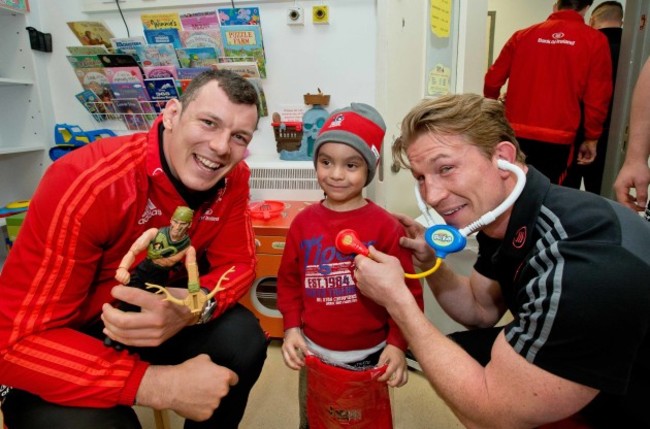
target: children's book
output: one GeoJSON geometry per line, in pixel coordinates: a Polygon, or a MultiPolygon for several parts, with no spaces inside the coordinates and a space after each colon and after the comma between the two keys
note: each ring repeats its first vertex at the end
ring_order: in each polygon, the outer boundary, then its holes
{"type": "Polygon", "coordinates": [[[256,61],[262,78],[266,78],[265,56],[262,39],[261,27],[257,25],[237,25],[233,26],[227,25],[222,25],[221,29],[224,54],[227,57],[253,57],[256,61]]]}
{"type": "Polygon", "coordinates": [[[156,115],[156,110],[154,104],[151,100],[143,82],[121,82],[119,83],[111,83],[110,86],[114,99],[135,99],[140,102],[140,106],[147,119],[154,119],[156,115]]]}
{"type": "Polygon", "coordinates": [[[220,31],[217,29],[207,29],[205,30],[182,30],[180,33],[182,47],[188,48],[203,47],[211,47],[215,48],[218,57],[223,55],[223,51],[220,31]]]}
{"type": "Polygon", "coordinates": [[[97,56],[101,62],[104,67],[141,67],[133,55],[127,54],[101,54],[97,56]]]}
{"type": "Polygon", "coordinates": [[[217,53],[214,47],[198,47],[194,48],[182,48],[175,50],[181,67],[203,67],[217,64],[217,53]]]}
{"type": "Polygon", "coordinates": [[[73,68],[77,69],[80,68],[102,68],[103,65],[99,58],[95,55],[70,55],[66,57],[73,68]]]}
{"type": "Polygon", "coordinates": [[[247,79],[255,88],[258,95],[258,113],[260,117],[264,117],[268,116],[268,110],[266,98],[263,88],[262,84],[262,80],[258,78],[247,79]]]}
{"type": "Polygon", "coordinates": [[[183,68],[177,69],[177,75],[178,79],[192,79],[201,73],[212,69],[212,67],[192,67],[190,68],[183,68]]]}
{"type": "Polygon", "coordinates": [[[257,62],[253,61],[243,61],[241,62],[220,62],[217,67],[220,70],[228,70],[232,71],[245,78],[261,78],[257,62]]]}
{"type": "Polygon", "coordinates": [[[132,36],[134,37],[122,38],[112,38],[111,42],[114,52],[120,54],[127,54],[132,55],[137,61],[141,61],[140,60],[136,53],[135,46],[141,46],[146,44],[144,37],[140,36],[132,36]]]}
{"type": "Polygon", "coordinates": [[[136,99],[116,99],[112,102],[128,129],[133,131],[140,130],[144,131],[148,130],[150,126],[146,118],[139,101],[136,99]]]}
{"type": "Polygon", "coordinates": [[[90,89],[94,91],[100,97],[103,91],[100,87],[98,91],[97,85],[104,86],[108,87],[109,83],[108,79],[104,73],[104,68],[75,68],[74,71],[79,81],[84,89],[90,89]]]}
{"type": "MultiPolygon", "coordinates": [[[[17,11],[22,13],[30,11],[28,0],[0,0],[0,6],[3,8],[12,10],[17,11]]],[[[3,402],[5,395],[9,392],[3,392],[3,388],[12,389],[9,387],[4,385],[0,385],[0,406],[3,402]]]]}
{"type": "Polygon", "coordinates": [[[134,83],[139,83],[141,86],[144,82],[144,77],[141,72],[140,68],[136,66],[130,67],[108,67],[103,70],[108,79],[110,83],[121,83],[125,82],[134,83]]]}
{"type": "Polygon", "coordinates": [[[85,89],[93,91],[99,98],[99,99],[104,105],[107,111],[112,112],[112,106],[111,102],[113,97],[108,79],[104,73],[104,68],[80,68],[74,70],[76,75],[84,90],[85,89]]]}
{"type": "Polygon", "coordinates": [[[85,55],[95,55],[100,54],[109,53],[108,49],[103,45],[93,45],[91,46],[70,46],[66,47],[69,53],[74,56],[85,55]]]}
{"type": "Polygon", "coordinates": [[[172,12],[168,13],[142,14],[141,19],[144,29],[150,29],[154,30],[167,28],[171,28],[182,29],[182,27],[179,14],[176,12],[172,12]]]}
{"type": "Polygon", "coordinates": [[[164,78],[162,79],[145,79],[145,86],[150,98],[153,102],[153,106],[157,112],[160,112],[165,106],[168,100],[179,97],[179,95],[176,86],[175,80],[170,78],[164,78]]]}
{"type": "Polygon", "coordinates": [[[201,67],[185,68],[181,68],[177,70],[178,74],[178,84],[180,91],[181,96],[194,77],[206,71],[214,69],[212,65],[211,67],[201,67]]]}
{"type": "Polygon", "coordinates": [[[135,46],[144,45],[146,44],[145,38],[142,36],[131,36],[133,37],[121,38],[114,38],[110,39],[112,46],[116,51],[122,49],[133,49],[135,46]]]}
{"type": "Polygon", "coordinates": [[[145,77],[150,79],[163,78],[171,78],[178,79],[177,68],[173,66],[150,66],[148,67],[144,67],[144,71],[145,77]]]}
{"type": "Polygon", "coordinates": [[[66,23],[81,43],[83,45],[103,45],[107,48],[111,48],[110,39],[114,37],[113,33],[109,29],[104,22],[98,21],[72,21],[66,23]]]}
{"type": "Polygon", "coordinates": [[[145,29],[144,32],[146,40],[150,44],[172,44],[174,48],[178,48],[182,47],[178,28],[163,28],[161,29],[145,29]]]}
{"type": "Polygon", "coordinates": [[[110,87],[115,99],[136,99],[143,102],[150,101],[150,98],[148,92],[145,88],[144,83],[138,82],[116,82],[110,84],[110,87]]]}
{"type": "Polygon", "coordinates": [[[243,7],[239,8],[218,8],[217,12],[219,19],[221,25],[261,25],[260,15],[258,7],[243,7]]]}
{"type": "Polygon", "coordinates": [[[143,112],[150,115],[145,115],[150,119],[155,117],[155,109],[147,91],[143,83],[139,82],[121,82],[119,83],[112,83],[110,86],[114,99],[137,99],[140,103],[143,112]]]}
{"type": "Polygon", "coordinates": [[[222,56],[218,58],[219,63],[223,63],[242,62],[255,62],[257,65],[257,62],[255,58],[251,56],[236,56],[238,57],[231,56],[225,57],[227,56],[222,56]]]}
{"type": "Polygon", "coordinates": [[[176,53],[176,52],[172,44],[156,44],[152,45],[135,46],[135,49],[143,67],[167,65],[178,67],[180,67],[176,53]]]}
{"type": "Polygon", "coordinates": [[[192,30],[219,29],[219,20],[216,11],[212,11],[200,12],[189,12],[180,14],[180,18],[183,30],[192,30]]]}
{"type": "Polygon", "coordinates": [[[190,83],[191,83],[192,79],[181,79],[177,80],[179,95],[182,95],[186,90],[190,83]]]}
{"type": "Polygon", "coordinates": [[[92,90],[86,89],[79,93],[75,95],[75,96],[86,109],[92,114],[93,118],[97,121],[104,121],[106,118],[106,110],[103,104],[97,95],[92,90]]]}

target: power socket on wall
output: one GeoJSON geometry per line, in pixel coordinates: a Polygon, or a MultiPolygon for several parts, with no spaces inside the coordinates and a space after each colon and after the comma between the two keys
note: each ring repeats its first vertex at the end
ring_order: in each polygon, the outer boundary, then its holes
{"type": "Polygon", "coordinates": [[[304,15],[302,7],[291,7],[287,9],[287,25],[304,25],[304,15]]]}
{"type": "Polygon", "coordinates": [[[329,15],[328,6],[324,5],[318,6],[313,6],[312,11],[312,20],[313,24],[329,24],[329,15]]]}

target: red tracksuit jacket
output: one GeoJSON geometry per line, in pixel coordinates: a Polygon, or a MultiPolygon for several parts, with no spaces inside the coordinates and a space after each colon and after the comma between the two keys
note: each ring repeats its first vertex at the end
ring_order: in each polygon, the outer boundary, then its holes
{"type": "Polygon", "coordinates": [[[506,115],[518,137],[558,144],[573,144],[580,121],[580,104],[584,106],[585,139],[599,139],[608,109],[608,104],[612,94],[611,61],[607,38],[599,31],[585,25],[583,16],[572,10],[562,10],[550,15],[546,21],[516,32],[508,41],[495,62],[485,75],[484,96],[497,99],[501,88],[508,79],[506,102],[506,115]]]}
{"type": "MultiPolygon", "coordinates": [[[[122,257],[138,237],[148,228],[168,226],[175,207],[186,204],[162,170],[159,152],[158,118],[150,132],[99,140],[75,151],[56,161],[46,172],[32,200],[23,226],[0,275],[0,383],[32,392],[51,402],[73,406],[110,407],[119,404],[131,405],[148,364],[136,356],[104,346],[102,341],[83,334],[77,329],[99,318],[102,303],[113,301],[109,291],[117,283],[113,277],[122,257]]],[[[222,286],[227,289],[218,294],[216,316],[233,305],[249,288],[254,278],[255,256],[253,233],[248,209],[250,169],[242,162],[227,176],[225,187],[196,210],[189,233],[198,256],[205,255],[212,269],[201,274],[201,285],[212,289],[223,272],[235,265],[236,270],[222,286]]]]}

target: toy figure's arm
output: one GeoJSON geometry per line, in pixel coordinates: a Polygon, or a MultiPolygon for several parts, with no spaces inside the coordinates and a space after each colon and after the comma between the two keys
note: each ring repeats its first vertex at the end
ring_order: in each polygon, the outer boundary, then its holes
{"type": "Polygon", "coordinates": [[[187,271],[188,279],[188,292],[191,294],[196,293],[200,291],[199,275],[198,268],[196,260],[196,252],[193,246],[189,246],[187,250],[186,256],[185,265],[187,271]]]}
{"type": "Polygon", "coordinates": [[[122,259],[116,271],[115,278],[117,281],[125,285],[129,283],[130,279],[130,275],[129,270],[138,254],[146,249],[149,244],[155,237],[158,231],[158,228],[151,228],[143,233],[132,245],[122,259]]]}

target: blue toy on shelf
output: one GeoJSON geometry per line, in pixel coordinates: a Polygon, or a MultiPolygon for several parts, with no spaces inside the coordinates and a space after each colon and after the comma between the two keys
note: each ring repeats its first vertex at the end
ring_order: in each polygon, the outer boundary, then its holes
{"type": "Polygon", "coordinates": [[[27,211],[29,204],[30,200],[20,200],[9,203],[0,208],[0,218],[9,216],[26,211],[27,211]]]}
{"type": "Polygon", "coordinates": [[[322,93],[318,88],[318,94],[303,94],[305,104],[313,106],[303,113],[301,144],[296,151],[280,150],[280,159],[290,161],[312,160],[313,156],[313,146],[320,130],[326,121],[329,115],[327,110],[322,106],[329,104],[330,96],[322,93]]]}
{"type": "Polygon", "coordinates": [[[76,149],[101,138],[116,135],[111,129],[100,129],[85,131],[77,125],[63,124],[56,124],[54,128],[54,137],[55,145],[49,151],[50,158],[54,161],[66,154],[76,149]]]}

